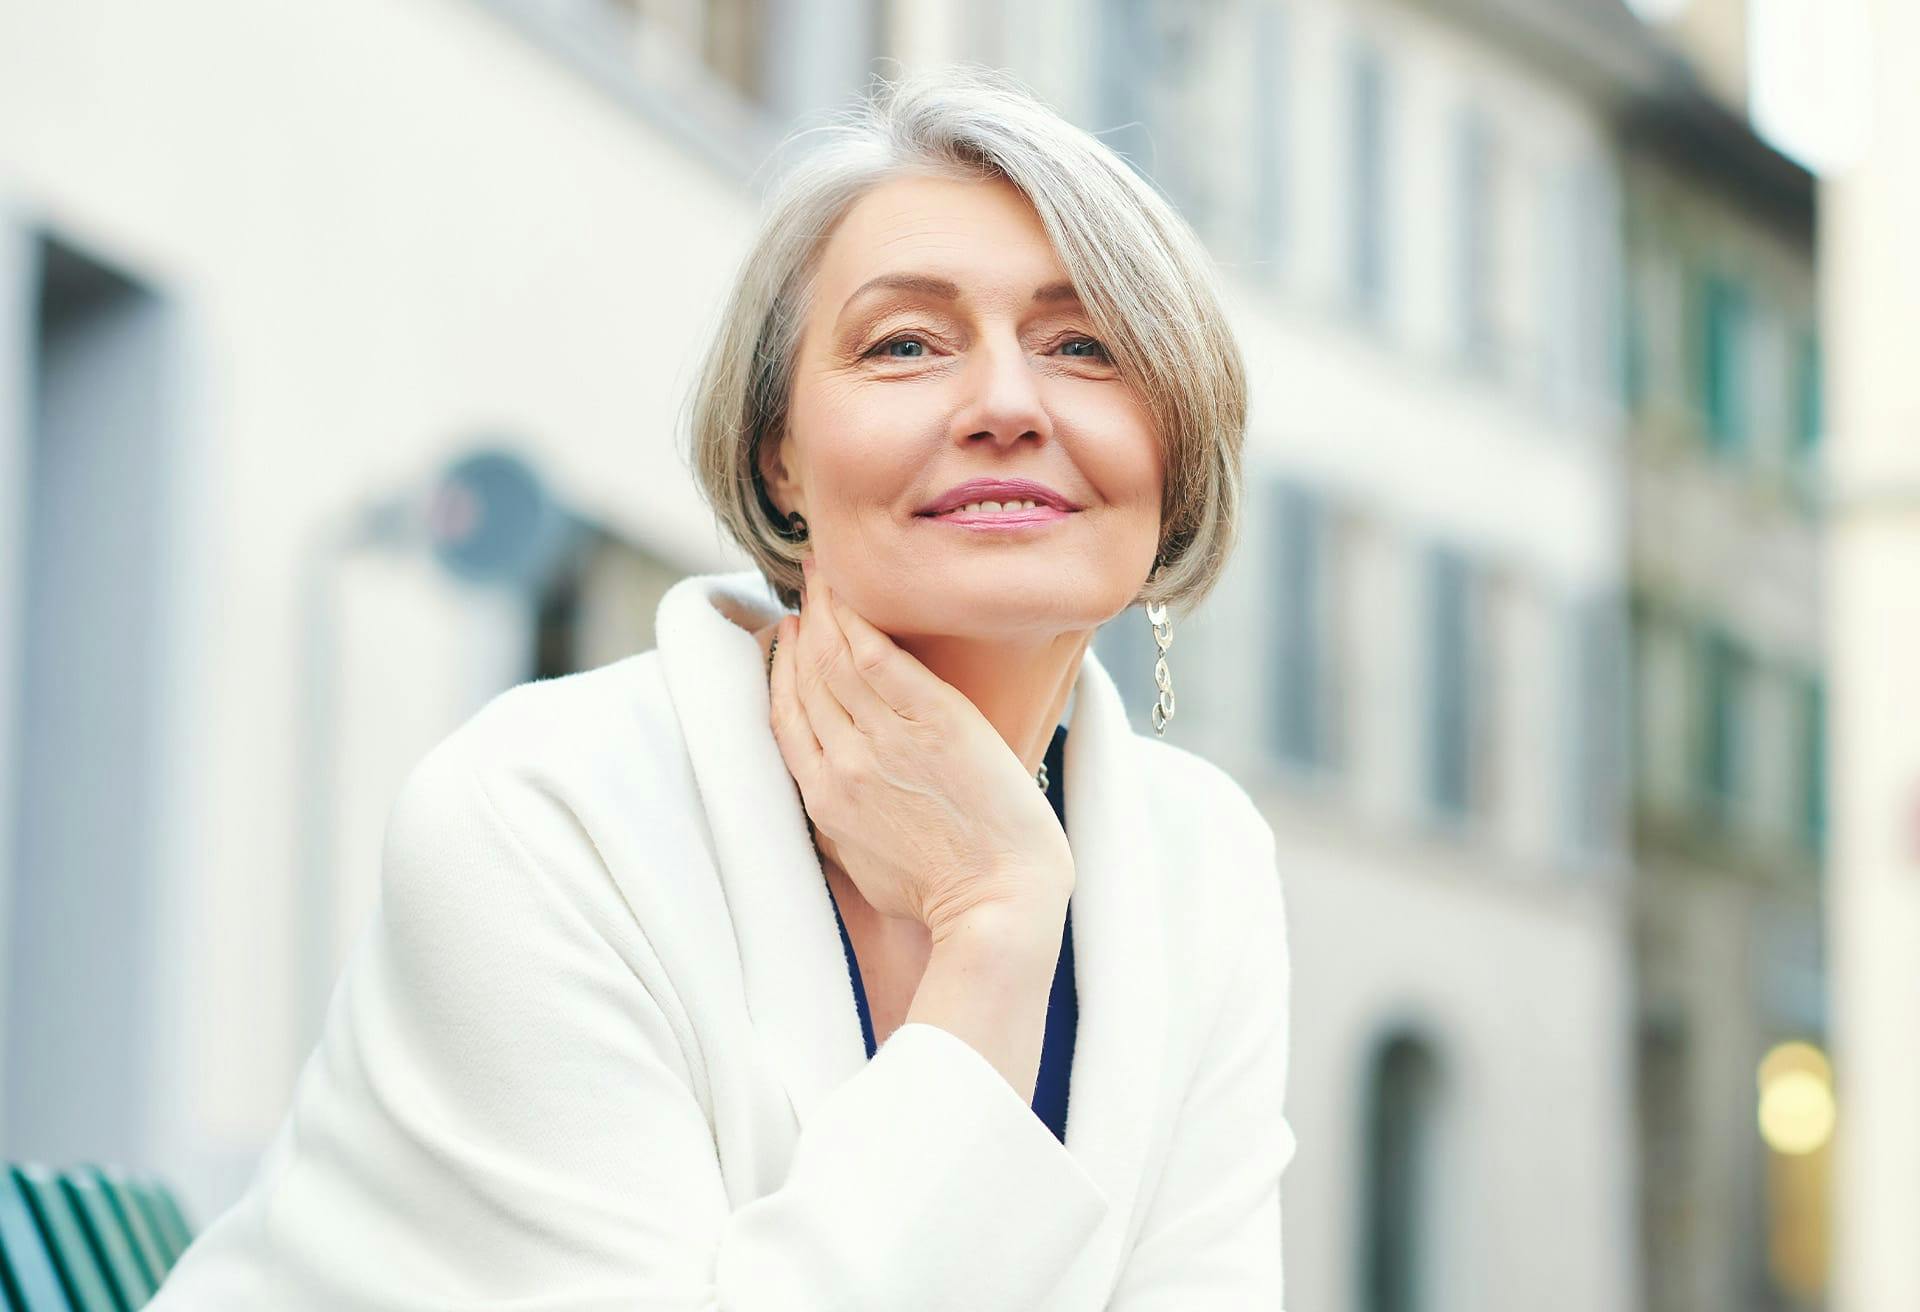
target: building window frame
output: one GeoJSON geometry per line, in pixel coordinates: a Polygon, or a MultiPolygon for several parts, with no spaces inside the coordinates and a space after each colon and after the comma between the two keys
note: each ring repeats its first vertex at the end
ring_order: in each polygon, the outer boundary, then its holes
{"type": "Polygon", "coordinates": [[[1348,224],[1347,281],[1352,305],[1362,317],[1377,322],[1387,318],[1392,274],[1390,206],[1390,175],[1392,96],[1389,67],[1383,47],[1368,35],[1354,38],[1347,57],[1346,86],[1349,173],[1347,191],[1348,224]]]}
{"type": "Polygon", "coordinates": [[[1491,114],[1479,103],[1469,102],[1458,110],[1453,133],[1455,231],[1454,236],[1456,330],[1461,354],[1471,367],[1488,370],[1497,363],[1499,351],[1499,155],[1500,145],[1491,114]]]}
{"type": "Polygon", "coordinates": [[[1486,639],[1478,599],[1481,567],[1465,549],[1448,542],[1429,542],[1423,557],[1424,743],[1421,793],[1430,814],[1447,823],[1465,823],[1477,815],[1482,803],[1480,754],[1485,697],[1480,686],[1481,645],[1486,639]]]}
{"type": "Polygon", "coordinates": [[[1292,768],[1309,771],[1332,770],[1338,763],[1333,705],[1338,695],[1335,680],[1338,617],[1333,583],[1337,548],[1337,512],[1324,490],[1285,476],[1270,483],[1272,598],[1270,644],[1275,656],[1268,738],[1275,756],[1292,768]]]}
{"type": "Polygon", "coordinates": [[[1719,272],[1703,274],[1699,289],[1700,360],[1698,381],[1707,448],[1715,457],[1731,461],[1745,459],[1752,445],[1752,420],[1748,381],[1751,362],[1752,307],[1750,294],[1740,279],[1719,272]]]}
{"type": "Polygon", "coordinates": [[[1444,1124],[1444,1071],[1434,1044],[1419,1031],[1402,1027],[1382,1036],[1369,1050],[1360,1102],[1363,1112],[1359,1242],[1356,1254],[1362,1307],[1368,1312],[1415,1312],[1426,1303],[1434,1278],[1434,1259],[1446,1239],[1436,1231],[1443,1213],[1440,1201],[1444,1124]]]}
{"type": "Polygon", "coordinates": [[[1701,817],[1722,832],[1732,827],[1749,784],[1741,767],[1750,726],[1745,701],[1751,673],[1751,658],[1740,642],[1725,627],[1705,622],[1698,632],[1698,680],[1696,762],[1696,786],[1701,817]]]}

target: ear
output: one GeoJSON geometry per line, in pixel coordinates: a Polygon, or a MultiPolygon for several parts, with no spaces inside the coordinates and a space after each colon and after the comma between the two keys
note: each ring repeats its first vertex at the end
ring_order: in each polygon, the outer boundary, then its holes
{"type": "Polygon", "coordinates": [[[784,431],[780,434],[763,438],[756,453],[758,469],[768,497],[783,515],[796,511],[806,514],[804,490],[798,480],[791,474],[789,461],[790,439],[784,431]]]}

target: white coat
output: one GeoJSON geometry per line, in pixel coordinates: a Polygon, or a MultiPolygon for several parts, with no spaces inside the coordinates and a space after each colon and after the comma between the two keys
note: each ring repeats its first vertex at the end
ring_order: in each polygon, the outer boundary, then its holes
{"type": "Polygon", "coordinates": [[[288,1111],[241,1199],[204,1229],[149,1306],[159,1312],[481,1312],[826,1311],[1191,1312],[1281,1308],[1280,1176],[1296,1145],[1281,1107],[1287,1062],[1288,957],[1272,830],[1239,785],[1206,759],[1133,730],[1111,679],[1089,650],[1075,682],[1064,755],[1065,825],[1077,866],[1072,915],[1079,1013],[1064,1146],[987,1060],[955,1034],[925,1022],[902,1025],[869,1061],[828,889],[807,834],[800,795],[769,728],[764,662],[750,632],[780,612],[757,572],[683,578],[657,608],[657,647],[569,677],[525,683],[498,696],[422,758],[401,787],[387,824],[378,902],[345,967],[288,1111]]]}

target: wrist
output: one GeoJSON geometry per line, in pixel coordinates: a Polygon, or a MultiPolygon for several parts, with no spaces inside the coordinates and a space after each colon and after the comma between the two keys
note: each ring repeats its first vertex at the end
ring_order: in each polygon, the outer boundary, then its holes
{"type": "Polygon", "coordinates": [[[933,951],[965,952],[1013,962],[1029,955],[1050,962],[1057,956],[1067,909],[1067,893],[1043,886],[982,902],[952,914],[933,918],[928,925],[933,951]]]}

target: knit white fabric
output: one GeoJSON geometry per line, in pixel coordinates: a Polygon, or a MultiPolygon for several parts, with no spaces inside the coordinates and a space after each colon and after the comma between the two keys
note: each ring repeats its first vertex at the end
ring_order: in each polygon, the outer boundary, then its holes
{"type": "Polygon", "coordinates": [[[749,571],[684,578],[659,605],[656,648],[577,675],[520,685],[498,696],[417,763],[393,803],[377,904],[333,993],[323,1034],[246,1192],[189,1247],[150,1307],[157,1312],[482,1312],[922,1312],[933,1309],[1160,1312],[1281,1308],[1280,1176],[1296,1145],[1281,1106],[1287,1065],[1288,959],[1273,832],[1236,781],[1200,756],[1134,731],[1108,674],[1089,651],[1075,685],[1064,763],[1066,827],[1076,862],[1073,921],[1079,1018],[1064,1146],[985,1058],[954,1034],[925,1022],[900,1026],[869,1061],[833,912],[795,786],[769,728],[764,662],[750,632],[779,613],[763,580],[749,571]]]}

